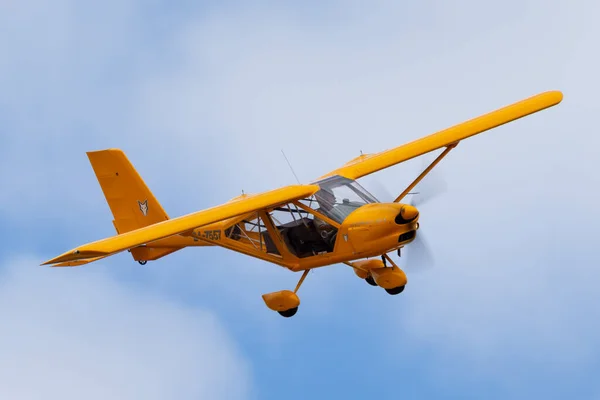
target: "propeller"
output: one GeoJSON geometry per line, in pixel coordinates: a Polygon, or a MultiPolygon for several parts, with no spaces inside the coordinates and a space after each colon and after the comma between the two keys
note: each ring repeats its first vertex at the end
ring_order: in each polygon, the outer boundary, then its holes
{"type": "MultiPolygon", "coordinates": [[[[399,201],[414,206],[421,212],[421,207],[442,194],[447,191],[447,183],[438,172],[440,170],[432,169],[406,197],[399,201]]],[[[401,254],[407,261],[408,268],[417,268],[421,270],[434,266],[434,258],[426,239],[422,227],[417,230],[416,238],[404,248],[401,249],[401,254]]],[[[393,202],[396,196],[391,194],[389,190],[378,179],[371,179],[369,184],[373,189],[375,196],[382,202],[393,202]]],[[[430,164],[424,160],[423,170],[430,164]]]]}
{"type": "MultiPolygon", "coordinates": [[[[444,178],[439,174],[439,170],[433,169],[426,175],[406,197],[399,201],[411,205],[418,208],[432,200],[447,191],[448,186],[444,178]],[[408,202],[405,200],[409,198],[408,202]]],[[[368,181],[368,185],[370,189],[379,201],[386,203],[392,203],[398,195],[392,195],[387,187],[382,184],[380,180],[374,177],[369,177],[368,181]]],[[[424,160],[422,171],[430,164],[424,160]]]]}
{"type": "Polygon", "coordinates": [[[416,268],[414,269],[424,270],[433,267],[435,262],[432,251],[424,237],[425,236],[422,228],[418,228],[415,239],[404,248],[402,250],[405,254],[406,264],[409,269],[416,268]]]}
{"type": "Polygon", "coordinates": [[[418,209],[428,202],[436,198],[447,191],[447,182],[439,175],[441,174],[434,173],[435,169],[426,176],[423,179],[415,188],[416,193],[412,194],[409,203],[411,205],[418,209]]]}

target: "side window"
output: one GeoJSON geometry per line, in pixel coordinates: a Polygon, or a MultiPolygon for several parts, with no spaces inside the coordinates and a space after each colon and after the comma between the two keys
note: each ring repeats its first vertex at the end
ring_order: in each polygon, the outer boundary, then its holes
{"type": "Polygon", "coordinates": [[[294,226],[310,218],[311,214],[303,210],[292,203],[279,207],[278,207],[270,211],[269,214],[271,217],[273,224],[277,227],[281,229],[287,226],[294,226]]]}
{"type": "MultiPolygon", "coordinates": [[[[323,227],[320,220],[316,219],[313,214],[292,203],[281,207],[271,210],[269,214],[273,223],[278,230],[289,252],[294,255],[300,258],[309,257],[333,251],[333,246],[337,229],[325,223],[330,229],[326,232],[323,231],[323,227]]],[[[312,209],[318,208],[318,202],[314,199],[305,199],[300,202],[312,209]]]]}
{"type": "Polygon", "coordinates": [[[253,218],[247,218],[241,221],[225,230],[225,236],[230,239],[235,240],[257,250],[271,254],[279,255],[279,252],[268,232],[263,220],[257,215],[253,218]]]}

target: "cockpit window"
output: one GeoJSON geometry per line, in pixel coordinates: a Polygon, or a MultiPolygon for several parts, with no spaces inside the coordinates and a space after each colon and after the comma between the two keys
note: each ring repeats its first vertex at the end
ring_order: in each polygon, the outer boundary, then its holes
{"type": "Polygon", "coordinates": [[[317,211],[322,213],[336,222],[340,223],[352,212],[356,209],[366,204],[375,203],[379,201],[355,181],[339,176],[333,176],[314,183],[320,186],[320,189],[314,196],[318,204],[317,211]]]}

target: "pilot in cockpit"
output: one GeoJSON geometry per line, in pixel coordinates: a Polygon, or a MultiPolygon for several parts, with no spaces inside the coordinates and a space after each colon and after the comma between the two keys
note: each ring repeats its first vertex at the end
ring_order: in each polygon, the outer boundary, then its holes
{"type": "MultiPolygon", "coordinates": [[[[332,219],[331,212],[334,207],[336,200],[334,193],[328,189],[322,188],[315,195],[316,200],[320,207],[314,210],[332,219]]],[[[313,221],[316,228],[320,235],[325,239],[329,237],[334,231],[335,233],[335,228],[330,224],[326,222],[315,216],[313,221]]]]}

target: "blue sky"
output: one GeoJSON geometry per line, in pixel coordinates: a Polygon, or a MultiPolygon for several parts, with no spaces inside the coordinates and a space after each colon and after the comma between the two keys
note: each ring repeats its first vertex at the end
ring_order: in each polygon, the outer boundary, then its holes
{"type": "MultiPolygon", "coordinates": [[[[594,1],[420,2],[418,6],[393,2],[214,2],[108,1],[101,3],[65,1],[9,1],[0,2],[0,236],[0,310],[4,328],[0,334],[0,394],[4,398],[230,398],[251,399],[329,397],[360,398],[600,398],[600,332],[597,286],[600,258],[596,252],[599,144],[597,126],[600,59],[595,51],[600,33],[594,18],[600,9],[594,1]],[[298,276],[268,264],[219,249],[188,249],[142,267],[123,254],[82,268],[48,269],[37,264],[77,245],[114,234],[110,213],[84,152],[109,147],[123,148],[169,214],[175,216],[218,204],[244,192],[259,192],[295,182],[279,150],[283,147],[301,180],[310,181],[363,152],[381,151],[545,90],[563,90],[564,102],[557,107],[465,141],[436,170],[448,184],[447,192],[422,208],[421,228],[435,254],[435,266],[425,269],[401,259],[410,280],[405,292],[393,298],[361,281],[344,265],[311,272],[299,293],[303,304],[295,318],[284,319],[265,308],[260,294],[295,287],[298,276]]],[[[415,160],[360,182],[366,186],[398,193],[417,173],[422,161],[415,160]]]]}

